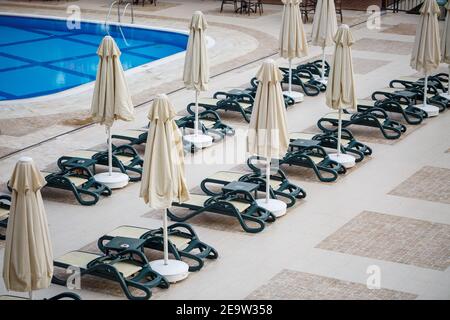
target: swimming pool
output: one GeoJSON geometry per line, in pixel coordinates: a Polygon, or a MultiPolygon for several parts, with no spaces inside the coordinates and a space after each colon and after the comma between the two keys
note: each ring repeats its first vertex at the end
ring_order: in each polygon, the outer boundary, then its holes
{"type": "Polygon", "coordinates": [[[63,91],[95,80],[98,61],[96,51],[103,37],[108,34],[114,38],[122,52],[121,59],[124,71],[184,51],[187,45],[188,35],[181,33],[136,27],[88,22],[81,22],[79,29],[69,30],[65,20],[5,15],[0,15],[0,80],[0,101],[37,97],[63,91]]]}

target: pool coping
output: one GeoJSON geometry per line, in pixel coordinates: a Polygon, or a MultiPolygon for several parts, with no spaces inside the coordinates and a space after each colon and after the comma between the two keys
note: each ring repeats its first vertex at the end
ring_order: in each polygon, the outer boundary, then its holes
{"type": "MultiPolygon", "coordinates": [[[[95,85],[95,80],[94,80],[75,87],[51,94],[35,97],[21,99],[7,100],[0,101],[0,106],[7,106],[11,104],[19,105],[37,102],[49,101],[62,98],[86,91],[93,88],[95,85]]],[[[134,67],[124,71],[125,75],[128,76],[144,72],[150,68],[162,65],[179,59],[185,56],[186,50],[182,51],[154,61],[134,67]]],[[[151,27],[139,24],[112,22],[108,22],[108,25],[112,25],[124,27],[159,31],[182,34],[189,36],[189,30],[184,30],[172,28],[151,27]]],[[[14,13],[14,14],[7,12],[0,12],[0,16],[12,16],[42,19],[50,19],[64,21],[68,19],[50,15],[28,14],[14,13]]],[[[206,35],[207,48],[212,48],[217,42],[211,37],[206,35]]],[[[87,19],[80,19],[81,22],[100,24],[105,24],[106,21],[87,19]]]]}

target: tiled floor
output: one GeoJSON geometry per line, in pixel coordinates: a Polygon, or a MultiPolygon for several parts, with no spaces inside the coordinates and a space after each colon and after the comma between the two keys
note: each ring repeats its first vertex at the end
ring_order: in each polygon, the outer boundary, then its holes
{"type": "Polygon", "coordinates": [[[406,300],[415,299],[417,295],[402,292],[384,289],[368,289],[367,286],[357,283],[340,280],[307,273],[284,269],[265,284],[251,293],[246,299],[276,299],[291,300],[315,300],[319,299],[332,300],[406,300]]]}
{"type": "Polygon", "coordinates": [[[418,171],[391,191],[388,193],[391,195],[417,199],[435,202],[450,204],[450,169],[427,166],[425,166],[418,171]]]}
{"type": "Polygon", "coordinates": [[[383,53],[398,54],[402,54],[406,55],[410,53],[412,49],[412,43],[408,42],[391,40],[371,39],[367,38],[362,38],[364,39],[357,40],[352,47],[352,49],[358,50],[371,51],[383,53]]]}
{"type": "Polygon", "coordinates": [[[317,248],[376,259],[389,261],[444,271],[450,266],[450,225],[436,223],[386,214],[364,211],[316,246],[317,248]]]}

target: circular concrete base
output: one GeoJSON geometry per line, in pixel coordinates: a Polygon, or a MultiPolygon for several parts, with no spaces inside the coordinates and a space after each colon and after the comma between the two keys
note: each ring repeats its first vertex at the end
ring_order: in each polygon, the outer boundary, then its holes
{"type": "Polygon", "coordinates": [[[432,117],[440,115],[439,114],[439,108],[435,106],[431,105],[428,105],[428,103],[425,107],[422,103],[421,105],[416,105],[414,106],[426,112],[428,116],[428,117],[432,117]]]}
{"type": "Polygon", "coordinates": [[[291,91],[292,92],[286,91],[284,91],[283,94],[292,98],[295,102],[295,103],[304,101],[304,94],[303,94],[299,92],[291,91]]]}
{"type": "Polygon", "coordinates": [[[125,187],[128,183],[129,179],[128,175],[121,173],[117,172],[113,172],[110,174],[107,172],[103,173],[95,174],[94,179],[97,181],[104,184],[110,188],[112,189],[116,189],[125,187]]]}
{"type": "Polygon", "coordinates": [[[153,270],[157,272],[161,275],[165,277],[170,283],[173,283],[181,281],[188,277],[189,271],[188,272],[189,267],[187,263],[177,260],[170,259],[166,265],[163,260],[157,260],[150,262],[150,265],[153,270]]]}
{"type": "Polygon", "coordinates": [[[342,165],[346,168],[350,168],[354,166],[355,166],[355,159],[353,156],[346,154],[341,154],[329,154],[329,158],[332,160],[337,162],[342,165]]]}
{"type": "Polygon", "coordinates": [[[212,145],[213,139],[208,135],[200,134],[194,135],[196,134],[190,134],[192,135],[187,135],[183,136],[184,141],[194,146],[195,147],[200,149],[208,147],[212,145]]]}
{"type": "Polygon", "coordinates": [[[259,206],[273,213],[276,217],[280,217],[286,214],[287,208],[287,206],[285,202],[279,200],[273,199],[269,199],[268,203],[265,199],[257,199],[256,201],[258,205],[259,206]]]}

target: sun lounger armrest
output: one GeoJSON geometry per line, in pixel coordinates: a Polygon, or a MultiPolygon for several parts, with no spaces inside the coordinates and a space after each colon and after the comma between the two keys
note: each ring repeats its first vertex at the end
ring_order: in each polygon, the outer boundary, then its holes
{"type": "Polygon", "coordinates": [[[142,251],[131,249],[126,249],[128,250],[121,251],[116,254],[116,257],[121,258],[128,258],[141,264],[144,266],[148,265],[149,263],[145,255],[142,251]]]}
{"type": "MultiPolygon", "coordinates": [[[[378,107],[374,107],[362,113],[369,114],[370,114],[377,117],[381,114],[383,117],[383,118],[387,119],[389,118],[387,112],[383,109],[378,107]]],[[[352,117],[352,118],[359,115],[358,114],[354,114],[352,117]]]]}
{"type": "Polygon", "coordinates": [[[199,114],[199,119],[205,119],[215,121],[215,122],[220,121],[220,117],[216,111],[212,110],[206,110],[200,113],[199,114]]]}
{"type": "Polygon", "coordinates": [[[0,195],[0,200],[5,200],[10,203],[11,201],[11,196],[7,195],[0,195]]]}
{"type": "Polygon", "coordinates": [[[80,296],[77,294],[70,292],[65,292],[60,294],[59,294],[55,296],[44,300],[50,300],[48,301],[57,300],[67,299],[76,300],[82,300],[80,296]]]}
{"type": "Polygon", "coordinates": [[[198,239],[198,236],[194,229],[193,230],[192,226],[186,223],[180,222],[176,222],[169,226],[168,227],[169,232],[172,230],[179,228],[181,228],[185,229],[189,233],[193,240],[194,239],[198,239]]]}
{"type": "Polygon", "coordinates": [[[119,152],[122,152],[130,154],[130,153],[134,156],[138,156],[138,154],[135,148],[130,145],[126,144],[119,146],[114,148],[113,151],[113,155],[119,152]]]}

